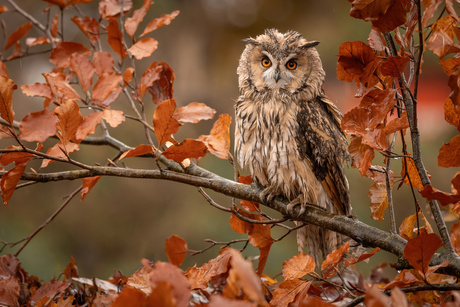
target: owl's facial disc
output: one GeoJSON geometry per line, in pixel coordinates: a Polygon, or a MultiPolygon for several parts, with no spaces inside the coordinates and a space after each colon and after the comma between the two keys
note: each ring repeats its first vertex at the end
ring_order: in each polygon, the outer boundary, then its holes
{"type": "Polygon", "coordinates": [[[261,64],[264,70],[262,75],[265,83],[270,89],[277,89],[284,88],[291,80],[294,76],[291,71],[297,67],[297,63],[290,57],[280,60],[273,57],[267,51],[263,51],[264,56],[261,61],[261,64]]]}

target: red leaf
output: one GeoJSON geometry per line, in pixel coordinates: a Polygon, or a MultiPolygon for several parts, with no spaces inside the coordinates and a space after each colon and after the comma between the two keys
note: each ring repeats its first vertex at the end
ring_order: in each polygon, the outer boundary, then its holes
{"type": "Polygon", "coordinates": [[[33,26],[32,22],[29,21],[17,28],[15,32],[14,32],[9,36],[6,44],[4,50],[7,50],[17,42],[24,36],[27,34],[32,27],[33,26]]]}
{"type": "Polygon", "coordinates": [[[98,9],[100,14],[102,18],[117,17],[121,12],[123,8],[123,10],[124,14],[125,13],[129,12],[132,8],[132,0],[101,0],[99,4],[99,8],[98,9]]]}
{"type": "Polygon", "coordinates": [[[0,184],[4,206],[8,205],[8,203],[21,177],[24,172],[28,162],[30,158],[26,160],[18,163],[17,163],[15,167],[6,173],[1,177],[0,184]]]}
{"type": "Polygon", "coordinates": [[[13,83],[15,82],[7,77],[0,76],[0,116],[6,121],[13,126],[13,124],[15,113],[13,110],[12,102],[13,98],[13,91],[18,87],[13,83]]]}
{"type": "Polygon", "coordinates": [[[313,258],[309,255],[305,254],[299,254],[286,261],[282,263],[283,271],[282,269],[283,278],[286,280],[301,278],[305,275],[311,272],[314,272],[315,266],[315,262],[313,258]]]}
{"type": "Polygon", "coordinates": [[[70,67],[76,74],[84,91],[87,92],[92,84],[92,78],[95,71],[94,65],[91,62],[84,54],[80,53],[73,53],[70,58],[70,67]]]}
{"type": "Polygon", "coordinates": [[[71,140],[73,141],[77,140],[75,136],[79,126],[83,122],[83,118],[80,113],[78,105],[72,100],[67,100],[59,106],[54,110],[54,114],[56,114],[59,120],[57,126],[59,133],[58,135],[64,145],[68,144],[71,140]]]}
{"type": "Polygon", "coordinates": [[[178,121],[172,117],[176,108],[176,104],[174,99],[170,99],[164,101],[158,105],[154,112],[153,119],[153,124],[158,141],[160,146],[166,142],[170,140],[172,134],[176,133],[179,129],[180,125],[178,121]]]}
{"type": "Polygon", "coordinates": [[[62,42],[57,44],[55,48],[51,51],[50,62],[56,65],[56,67],[70,67],[70,58],[73,53],[81,53],[86,56],[90,55],[91,51],[81,44],[73,42],[62,42]]]}
{"type": "Polygon", "coordinates": [[[120,94],[122,90],[121,81],[122,83],[122,76],[118,73],[105,73],[98,78],[97,82],[94,86],[92,91],[92,95],[93,103],[97,106],[99,106],[103,108],[107,108],[112,102],[116,100],[120,94]]]}
{"type": "Polygon", "coordinates": [[[89,39],[92,44],[96,44],[99,39],[99,24],[97,20],[93,18],[86,16],[80,18],[80,17],[75,16],[70,19],[78,26],[78,27],[89,39]]]}
{"type": "Polygon", "coordinates": [[[81,192],[81,201],[83,201],[86,196],[91,190],[99,180],[102,177],[100,176],[95,176],[93,177],[83,178],[83,184],[81,192]]]}
{"type": "Polygon", "coordinates": [[[109,18],[108,21],[109,23],[107,27],[106,26],[107,36],[108,42],[112,49],[123,59],[127,56],[127,53],[123,44],[122,34],[120,30],[119,29],[118,21],[117,20],[113,18],[109,18]]]}
{"type": "Polygon", "coordinates": [[[385,75],[397,78],[401,76],[401,75],[404,71],[406,67],[406,64],[410,61],[409,57],[405,56],[404,57],[400,56],[391,56],[381,64],[381,71],[383,75],[385,75]]]}
{"type": "Polygon", "coordinates": [[[423,197],[429,200],[437,200],[444,206],[451,204],[455,204],[460,201],[460,172],[457,172],[451,182],[452,184],[452,194],[446,193],[441,191],[434,188],[430,185],[425,186],[420,192],[423,197]]]}
{"type": "Polygon", "coordinates": [[[187,244],[185,240],[175,235],[172,236],[166,239],[166,243],[165,250],[167,254],[168,258],[170,262],[171,263],[179,267],[183,262],[188,251],[188,249],[187,244]]]}
{"type": "Polygon", "coordinates": [[[199,140],[203,141],[207,146],[209,151],[214,155],[219,158],[223,159],[227,159],[230,154],[229,150],[230,146],[230,135],[229,131],[231,122],[231,117],[227,114],[221,114],[218,119],[214,124],[211,130],[210,135],[200,135],[199,140]]]}
{"type": "Polygon", "coordinates": [[[76,132],[76,140],[80,141],[85,139],[89,134],[93,134],[95,132],[97,125],[101,122],[103,114],[102,112],[94,112],[84,117],[76,132]]]}
{"type": "Polygon", "coordinates": [[[157,49],[158,45],[158,41],[152,38],[143,38],[130,47],[127,51],[132,55],[138,60],[142,60],[141,59],[146,57],[150,57],[153,52],[157,49]]]}
{"type": "Polygon", "coordinates": [[[153,82],[153,83],[148,89],[152,96],[153,101],[155,104],[159,104],[165,100],[173,98],[173,84],[175,77],[174,73],[171,67],[167,63],[161,62],[159,63],[153,62],[157,65],[162,68],[159,74],[159,78],[153,82]]]}
{"type": "Polygon", "coordinates": [[[438,165],[442,167],[456,167],[460,166],[460,135],[456,135],[447,143],[443,144],[439,151],[438,160],[438,165]]]}
{"type": "Polygon", "coordinates": [[[128,33],[132,38],[136,31],[141,21],[142,21],[146,14],[148,10],[153,3],[151,0],[144,0],[142,7],[134,11],[132,17],[128,18],[127,17],[125,23],[125,27],[126,33],[128,33]]]}
{"type": "Polygon", "coordinates": [[[186,123],[186,122],[195,124],[202,120],[207,120],[213,118],[217,110],[211,108],[204,103],[192,102],[186,106],[178,108],[175,112],[173,116],[175,119],[181,122],[186,123]]]}
{"type": "Polygon", "coordinates": [[[197,140],[191,139],[187,139],[177,144],[172,145],[168,148],[162,153],[166,158],[171,159],[179,163],[188,158],[194,158],[196,159],[205,156],[207,152],[207,146],[202,142],[197,140]]]}
{"type": "Polygon", "coordinates": [[[105,73],[113,73],[114,71],[114,61],[112,56],[107,52],[95,52],[93,56],[94,64],[97,76],[101,76],[105,73]]]}
{"type": "Polygon", "coordinates": [[[425,274],[427,273],[430,261],[432,257],[439,248],[443,246],[441,239],[435,234],[421,233],[421,234],[412,239],[408,241],[403,254],[404,258],[408,260],[408,261],[411,266],[425,274]]]}
{"type": "Polygon", "coordinates": [[[119,125],[124,121],[125,121],[125,117],[123,113],[123,111],[115,110],[104,109],[103,112],[103,116],[102,118],[113,128],[117,127],[119,125]]]}
{"type": "Polygon", "coordinates": [[[143,33],[139,36],[141,37],[165,25],[169,25],[174,18],[178,15],[179,15],[179,11],[177,10],[169,14],[164,14],[160,17],[152,20],[146,27],[143,33]]]}
{"type": "Polygon", "coordinates": [[[58,118],[54,115],[53,111],[46,109],[39,112],[34,112],[30,113],[24,117],[20,124],[20,138],[25,141],[32,142],[36,141],[42,143],[50,137],[55,135],[58,127],[56,127],[58,118]]]}
{"type": "Polygon", "coordinates": [[[134,157],[144,155],[149,153],[154,152],[154,148],[150,145],[140,144],[142,145],[138,145],[136,148],[129,150],[125,152],[120,156],[120,160],[127,157],[134,157]]]}

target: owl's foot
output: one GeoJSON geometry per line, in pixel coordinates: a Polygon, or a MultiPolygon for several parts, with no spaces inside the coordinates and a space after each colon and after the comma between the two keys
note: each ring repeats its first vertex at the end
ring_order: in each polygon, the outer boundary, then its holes
{"type": "Polygon", "coordinates": [[[300,205],[300,211],[298,215],[302,215],[305,211],[306,210],[306,206],[302,204],[303,196],[302,198],[300,194],[299,196],[290,202],[287,206],[287,210],[289,214],[294,216],[295,215],[294,208],[296,205],[300,205]]]}
{"type": "Polygon", "coordinates": [[[263,203],[267,204],[271,202],[277,195],[271,192],[271,189],[267,188],[264,188],[260,194],[260,198],[262,199],[263,203]]]}

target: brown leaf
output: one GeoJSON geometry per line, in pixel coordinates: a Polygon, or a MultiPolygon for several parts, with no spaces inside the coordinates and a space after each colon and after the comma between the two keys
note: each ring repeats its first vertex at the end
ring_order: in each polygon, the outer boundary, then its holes
{"type": "Polygon", "coordinates": [[[104,73],[113,73],[114,71],[114,61],[112,56],[107,52],[102,52],[95,52],[93,56],[93,58],[96,74],[101,77],[104,73]]]}
{"type": "Polygon", "coordinates": [[[310,287],[312,282],[304,280],[298,279],[293,279],[289,280],[285,280],[280,283],[273,293],[273,298],[270,302],[270,306],[287,306],[294,301],[297,295],[302,292],[307,291],[310,287]]]}
{"type": "Polygon", "coordinates": [[[368,37],[368,41],[369,45],[373,50],[378,51],[383,51],[385,50],[385,46],[384,39],[381,33],[375,29],[373,27],[368,37]]]}
{"type": "Polygon", "coordinates": [[[441,240],[437,234],[431,233],[432,234],[425,233],[421,233],[421,234],[412,239],[407,242],[403,255],[408,261],[411,266],[420,271],[425,275],[427,273],[430,261],[432,257],[439,248],[443,245],[441,240]]]}
{"type": "Polygon", "coordinates": [[[315,266],[315,262],[313,258],[309,255],[305,254],[299,254],[284,262],[283,262],[282,266],[283,268],[282,272],[284,280],[295,279],[300,278],[309,273],[314,272],[315,266]]]}
{"type": "Polygon", "coordinates": [[[68,99],[75,100],[81,100],[78,94],[75,90],[70,84],[63,72],[52,72],[48,73],[44,73],[42,74],[45,78],[53,96],[54,100],[59,104],[60,104],[62,100],[68,99]]]}
{"type": "Polygon", "coordinates": [[[87,92],[92,84],[92,79],[95,69],[93,64],[84,54],[80,53],[73,53],[70,58],[70,69],[75,72],[77,76],[84,91],[87,92]]]}
{"type": "Polygon", "coordinates": [[[186,106],[178,108],[174,113],[173,117],[180,122],[187,123],[191,123],[195,124],[202,120],[207,120],[213,118],[217,110],[211,108],[204,103],[192,102],[186,106]]]}
{"type": "Polygon", "coordinates": [[[191,289],[204,289],[208,287],[208,284],[211,279],[223,274],[227,274],[229,267],[229,262],[232,254],[226,252],[222,250],[219,255],[219,256],[211,260],[204,264],[200,268],[196,268],[196,266],[190,268],[186,270],[186,275],[191,285],[191,289]]]}
{"type": "Polygon", "coordinates": [[[77,129],[76,134],[76,140],[80,141],[85,139],[89,134],[93,134],[95,132],[97,125],[101,122],[103,114],[102,112],[94,112],[84,117],[83,120],[77,129]]]}
{"type": "MultiPolygon", "coordinates": [[[[399,26],[405,24],[408,12],[410,11],[412,3],[410,0],[392,0],[390,5],[386,12],[377,19],[372,21],[372,26],[384,33],[392,31],[399,26]]],[[[382,2],[378,0],[374,0],[374,2],[382,2]]],[[[361,1],[367,1],[365,0],[358,0],[361,1]]]]}
{"type": "Polygon", "coordinates": [[[347,258],[345,262],[345,266],[347,267],[354,264],[365,260],[376,254],[380,249],[379,247],[375,247],[371,252],[365,253],[359,256],[358,259],[357,259],[353,257],[347,258]]]}
{"type": "Polygon", "coordinates": [[[434,16],[435,12],[440,4],[445,2],[441,0],[424,0],[422,1],[423,5],[422,22],[422,28],[426,28],[430,19],[434,16]]]}
{"type": "Polygon", "coordinates": [[[456,223],[452,225],[451,230],[451,241],[456,253],[459,254],[460,254],[460,221],[457,221],[456,223]]]}
{"type": "Polygon", "coordinates": [[[130,286],[126,286],[119,294],[110,306],[114,307],[137,306],[147,306],[146,304],[147,298],[146,294],[141,290],[130,286]]]}
{"type": "Polygon", "coordinates": [[[424,283],[424,282],[418,279],[410,270],[405,269],[399,273],[394,279],[394,280],[389,283],[385,286],[384,290],[393,289],[391,288],[398,287],[403,288],[416,285],[419,284],[424,283]]]}
{"type": "Polygon", "coordinates": [[[95,176],[93,177],[83,178],[83,183],[81,193],[81,201],[83,201],[86,196],[91,190],[99,180],[102,177],[100,176],[95,176]]]}
{"type": "Polygon", "coordinates": [[[153,3],[151,0],[144,0],[142,7],[134,11],[132,17],[126,18],[125,24],[125,28],[127,34],[133,37],[140,23],[144,18],[148,10],[153,3]]]}
{"type": "Polygon", "coordinates": [[[177,132],[180,126],[179,122],[171,116],[175,113],[174,112],[176,107],[175,99],[170,99],[164,101],[158,105],[154,112],[153,119],[153,126],[160,146],[171,139],[171,135],[177,132]]]}
{"type": "Polygon", "coordinates": [[[109,44],[114,51],[123,59],[127,56],[127,53],[125,48],[123,44],[122,34],[119,28],[119,26],[118,21],[114,18],[108,18],[109,23],[106,28],[107,34],[107,39],[109,44]]]}
{"type": "Polygon", "coordinates": [[[162,66],[159,66],[157,62],[153,62],[144,72],[141,78],[141,82],[138,86],[137,92],[138,90],[138,94],[142,99],[145,95],[145,91],[146,92],[148,88],[152,86],[154,82],[160,79],[160,73],[162,72],[163,68],[162,66]]]}
{"type": "Polygon", "coordinates": [[[169,263],[163,262],[156,262],[149,276],[150,284],[153,290],[157,286],[159,282],[167,282],[173,285],[173,296],[177,303],[177,306],[188,306],[191,296],[190,284],[184,274],[184,272],[174,265],[169,263]]]}
{"type": "Polygon", "coordinates": [[[120,156],[120,160],[127,157],[132,157],[141,156],[155,151],[153,147],[150,145],[140,144],[142,145],[138,145],[136,148],[129,150],[125,152],[120,156]]]}
{"type": "Polygon", "coordinates": [[[404,183],[405,183],[410,186],[411,185],[416,188],[421,189],[423,189],[423,185],[419,174],[416,167],[414,160],[411,158],[403,158],[402,161],[402,165],[401,176],[404,177],[404,183]],[[407,171],[406,173],[406,169],[407,167],[407,171]]]}
{"type": "Polygon", "coordinates": [[[10,124],[13,125],[14,118],[15,114],[12,104],[13,98],[13,90],[17,89],[17,85],[15,85],[13,80],[9,79],[8,77],[0,76],[0,116],[6,121],[10,124]]]}
{"type": "MultiPolygon", "coordinates": [[[[61,142],[59,142],[49,149],[47,152],[48,155],[58,158],[66,158],[65,152],[67,155],[71,153],[79,150],[79,145],[71,142],[64,146],[61,142]]],[[[45,168],[46,167],[50,164],[54,162],[54,160],[46,159],[44,159],[41,164],[41,168],[45,168]]]]}
{"type": "Polygon", "coordinates": [[[97,43],[99,39],[99,24],[97,20],[93,18],[87,16],[81,17],[74,16],[71,19],[78,27],[89,39],[90,41],[93,45],[97,43]]]}
{"type": "Polygon", "coordinates": [[[90,55],[91,51],[81,44],[74,42],[61,42],[52,50],[49,61],[58,67],[70,67],[70,58],[73,53],[81,53],[86,56],[90,55]]]}
{"type": "Polygon", "coordinates": [[[9,75],[6,68],[5,64],[1,61],[0,62],[0,76],[7,77],[8,79],[9,75]]]}
{"type": "Polygon", "coordinates": [[[188,251],[188,249],[187,244],[185,240],[175,235],[172,236],[166,239],[165,251],[166,251],[170,263],[179,267],[183,262],[188,251]]]}
{"type": "Polygon", "coordinates": [[[426,44],[428,49],[437,55],[442,59],[447,55],[451,53],[455,53],[460,52],[460,46],[454,42],[455,32],[455,28],[457,27],[458,21],[450,16],[446,16],[436,21],[432,26],[432,33],[429,38],[426,44]]]}
{"type": "Polygon", "coordinates": [[[344,257],[344,254],[348,252],[350,249],[349,245],[350,245],[349,241],[347,241],[347,242],[337,249],[331,252],[323,262],[321,266],[321,271],[325,270],[323,273],[323,277],[328,278],[334,275],[335,273],[334,267],[338,267],[338,266],[342,261],[344,257]]]}
{"type": "Polygon", "coordinates": [[[361,0],[354,0],[352,3],[352,7],[350,11],[350,16],[358,19],[362,19],[366,21],[371,21],[376,20],[380,17],[386,13],[390,6],[392,1],[388,0],[382,1],[369,0],[365,1],[361,0]]]}
{"type": "Polygon", "coordinates": [[[16,164],[14,168],[7,172],[2,176],[0,181],[1,193],[3,199],[3,203],[5,206],[8,205],[10,199],[21,177],[24,172],[27,165],[29,159],[20,161],[16,164]]]}
{"type": "Polygon", "coordinates": [[[264,268],[268,259],[268,255],[271,248],[272,244],[274,241],[270,236],[271,241],[270,245],[268,245],[264,247],[259,247],[260,254],[259,256],[259,260],[257,269],[257,273],[259,276],[262,275],[264,268]]]}
{"type": "Polygon", "coordinates": [[[47,109],[44,110],[30,113],[23,118],[20,124],[19,130],[21,139],[29,142],[37,142],[42,143],[50,137],[55,135],[57,130],[57,126],[56,128],[58,118],[54,114],[54,112],[47,109]]]}
{"type": "Polygon", "coordinates": [[[146,57],[150,57],[153,52],[157,49],[158,45],[158,41],[152,38],[143,38],[131,46],[127,51],[132,55],[138,60],[142,60],[141,59],[146,57]]]}
{"type": "Polygon", "coordinates": [[[443,144],[439,151],[438,160],[438,165],[442,167],[456,167],[460,166],[460,135],[456,135],[447,143],[443,144]]]}
{"type": "Polygon", "coordinates": [[[16,29],[16,31],[14,32],[9,36],[6,44],[4,50],[7,50],[17,42],[24,36],[27,34],[32,27],[33,26],[32,22],[28,21],[16,29]]]}
{"type": "Polygon", "coordinates": [[[41,299],[45,297],[52,298],[58,294],[60,294],[71,285],[71,282],[67,281],[56,281],[54,280],[50,282],[43,285],[33,294],[31,298],[32,302],[37,302],[41,300],[41,299]]]}
{"type": "Polygon", "coordinates": [[[175,77],[174,73],[171,67],[167,63],[161,62],[159,63],[155,62],[151,65],[157,65],[163,69],[159,73],[159,78],[153,82],[153,83],[148,89],[152,96],[153,101],[155,104],[159,104],[165,100],[173,98],[173,84],[175,77]]]}
{"type": "Polygon", "coordinates": [[[401,116],[401,117],[391,120],[383,129],[385,134],[388,135],[398,131],[401,130],[409,128],[409,124],[406,111],[405,113],[404,111],[401,116]]]}
{"type": "MultiPolygon", "coordinates": [[[[388,206],[388,197],[386,184],[385,171],[384,167],[378,166],[373,166],[380,171],[369,169],[365,176],[370,178],[374,181],[373,185],[369,188],[369,192],[368,194],[371,200],[371,206],[370,204],[371,214],[371,218],[377,221],[382,221],[385,211],[388,206]]],[[[390,170],[390,186],[392,187],[395,178],[395,174],[390,170]]]]}
{"type": "Polygon", "coordinates": [[[9,11],[7,7],[3,5],[0,5],[0,14],[4,12],[5,12],[9,11]]]}
{"type": "Polygon", "coordinates": [[[422,232],[429,233],[433,233],[433,230],[431,226],[424,216],[422,212],[418,213],[420,219],[424,222],[424,226],[421,226],[420,229],[417,229],[416,224],[417,219],[417,215],[415,214],[411,215],[404,219],[399,228],[399,235],[403,238],[407,240],[411,239],[413,237],[414,233],[422,232]]]}
{"type": "Polygon", "coordinates": [[[447,98],[444,104],[444,114],[446,122],[447,122],[457,128],[458,131],[460,131],[460,107],[455,106],[450,98],[447,98]]]}
{"type": "Polygon", "coordinates": [[[256,305],[252,303],[245,301],[234,299],[232,299],[226,298],[221,295],[220,295],[215,294],[211,295],[209,304],[206,305],[209,307],[219,307],[223,306],[228,307],[255,307],[256,305]]]}
{"type": "Polygon", "coordinates": [[[362,143],[362,137],[358,136],[352,136],[351,139],[350,145],[348,149],[352,159],[352,167],[358,168],[361,176],[364,176],[372,164],[373,159],[375,155],[374,153],[374,149],[371,147],[362,143]]]}
{"type": "Polygon", "coordinates": [[[381,71],[383,75],[390,76],[396,78],[400,77],[402,73],[404,73],[406,66],[410,59],[406,56],[402,57],[403,56],[389,56],[381,65],[381,71]]]}
{"type": "Polygon", "coordinates": [[[124,117],[123,111],[118,110],[114,110],[104,109],[103,112],[103,116],[102,118],[113,128],[115,128],[119,125],[124,121],[125,121],[125,115],[124,117]]]}
{"type": "Polygon", "coordinates": [[[57,130],[59,131],[58,136],[63,144],[66,145],[71,141],[76,141],[76,136],[75,136],[79,126],[83,122],[83,118],[80,112],[77,104],[72,100],[67,100],[59,106],[55,108],[54,113],[58,118],[57,130]]]}
{"type": "Polygon", "coordinates": [[[0,289],[2,289],[0,292],[0,304],[4,306],[17,306],[19,297],[20,291],[19,279],[15,276],[11,275],[0,280],[0,289]]]}
{"type": "Polygon", "coordinates": [[[146,27],[143,32],[140,36],[141,37],[165,25],[169,25],[173,19],[179,15],[179,11],[177,10],[169,14],[164,14],[160,17],[152,20],[146,27]]]}
{"type": "Polygon", "coordinates": [[[53,38],[55,38],[57,36],[58,30],[58,24],[60,12],[56,12],[52,23],[51,24],[50,29],[50,33],[53,38]]]}
{"type": "Polygon", "coordinates": [[[67,268],[63,271],[64,275],[67,279],[71,279],[73,277],[78,277],[78,269],[74,258],[71,255],[71,260],[69,264],[65,267],[67,268]]]}
{"type": "Polygon", "coordinates": [[[154,307],[154,306],[169,307],[177,307],[176,300],[174,297],[173,292],[174,287],[171,283],[162,281],[156,282],[156,287],[152,289],[152,291],[147,298],[145,306],[149,306],[154,307]]]}
{"type": "Polygon", "coordinates": [[[229,133],[231,121],[231,117],[227,114],[221,114],[218,119],[214,124],[211,130],[210,135],[200,135],[199,140],[203,141],[207,145],[209,152],[219,158],[224,159],[228,159],[230,154],[229,150],[230,146],[230,133],[229,133]]]}
{"type": "Polygon", "coordinates": [[[455,204],[460,202],[460,183],[459,185],[460,177],[460,172],[457,172],[451,182],[452,184],[452,194],[446,193],[439,190],[435,188],[430,185],[425,186],[420,192],[423,197],[429,200],[437,200],[442,204],[440,205],[446,206],[450,204],[455,204]]]}
{"type": "Polygon", "coordinates": [[[374,307],[383,306],[381,307],[387,306],[391,306],[391,302],[390,298],[386,295],[379,289],[377,285],[372,285],[372,287],[366,291],[365,296],[364,302],[365,306],[374,307]]]}
{"type": "Polygon", "coordinates": [[[102,18],[117,17],[121,12],[123,9],[124,15],[132,9],[132,0],[101,0],[99,4],[99,8],[98,9],[100,14],[102,18]]]}
{"type": "Polygon", "coordinates": [[[21,85],[21,89],[24,94],[28,96],[34,97],[38,96],[39,97],[43,97],[47,98],[52,99],[52,95],[51,90],[48,84],[42,83],[33,83],[35,84],[25,85],[21,85]]]}
{"type": "Polygon", "coordinates": [[[128,67],[123,74],[123,76],[124,86],[125,86],[130,82],[131,82],[133,78],[134,68],[130,67],[128,67]]]}
{"type": "Polygon", "coordinates": [[[112,102],[116,100],[120,94],[122,90],[121,81],[122,83],[122,76],[118,73],[115,72],[111,73],[105,73],[99,77],[96,83],[93,88],[92,93],[93,104],[94,104],[103,108],[107,108],[112,102]]]}
{"type": "Polygon", "coordinates": [[[173,145],[168,148],[162,153],[166,158],[171,159],[177,162],[181,162],[187,158],[194,158],[196,159],[205,156],[207,152],[207,147],[203,142],[196,140],[188,138],[181,142],[173,145]]]}
{"type": "Polygon", "coordinates": [[[27,37],[25,41],[27,46],[30,47],[41,45],[49,44],[50,42],[50,40],[46,37],[39,37],[35,38],[31,37],[27,37]]]}
{"type": "MultiPolygon", "coordinates": [[[[13,162],[17,164],[18,163],[26,162],[26,161],[30,160],[33,156],[33,154],[24,152],[5,152],[0,155],[0,164],[4,165],[4,166],[9,164],[13,162]]],[[[22,147],[18,146],[9,146],[5,149],[22,149],[22,147]]]]}

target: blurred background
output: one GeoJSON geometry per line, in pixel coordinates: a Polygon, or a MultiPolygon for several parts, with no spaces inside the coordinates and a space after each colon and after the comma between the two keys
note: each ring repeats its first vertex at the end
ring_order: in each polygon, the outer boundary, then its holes
{"type": "MultiPolygon", "coordinates": [[[[327,94],[345,113],[360,102],[354,96],[357,86],[337,80],[335,71],[339,46],[345,41],[367,40],[371,24],[349,17],[350,2],[339,0],[319,1],[286,0],[156,0],[138,30],[138,35],[151,19],[180,9],[180,15],[168,25],[147,35],[159,40],[159,47],[150,58],[137,61],[136,68],[139,77],[151,61],[166,61],[175,71],[174,95],[178,107],[193,102],[203,102],[217,110],[217,114],[228,113],[233,117],[233,105],[238,95],[236,69],[239,57],[244,47],[243,38],[261,34],[265,28],[277,28],[282,31],[293,29],[302,33],[307,39],[321,41],[318,48],[327,74],[325,88],[327,94]]],[[[211,239],[222,242],[245,237],[234,233],[228,222],[230,216],[210,206],[194,187],[172,182],[121,178],[102,178],[82,203],[77,196],[42,232],[37,235],[21,253],[19,257],[27,271],[45,280],[58,276],[69,262],[72,255],[75,259],[81,276],[107,278],[118,268],[126,275],[130,275],[139,267],[141,258],[168,261],[164,249],[165,239],[175,234],[185,239],[190,250],[200,250],[208,246],[204,239],[211,239]]],[[[433,186],[450,193],[450,181],[457,170],[437,168],[437,153],[442,144],[449,141],[456,131],[443,120],[443,104],[450,91],[437,58],[428,51],[425,58],[419,93],[419,117],[424,163],[432,176],[433,186]]],[[[7,206],[0,207],[0,241],[15,242],[29,235],[52,214],[81,183],[68,181],[34,185],[17,190],[7,206]]],[[[41,74],[52,70],[53,66],[48,60],[49,54],[42,54],[5,62],[10,77],[19,85],[45,81],[41,74]]],[[[359,220],[389,231],[389,219],[387,213],[383,222],[376,223],[370,219],[368,190],[373,181],[361,177],[356,169],[348,168],[353,209],[359,220]]],[[[297,254],[295,238],[293,234],[272,246],[265,271],[270,277],[281,273],[282,262],[297,254]]],[[[110,133],[131,147],[146,142],[143,128],[136,122],[128,120],[110,133]]],[[[104,164],[117,153],[112,149],[81,145],[80,152],[72,154],[73,158],[92,165],[96,163],[104,164]]],[[[43,110],[43,99],[27,97],[18,89],[14,95],[13,104],[17,120],[21,120],[27,113],[43,110]]],[[[395,183],[394,194],[398,226],[405,217],[414,213],[414,203],[408,186],[403,186],[398,191],[395,183]]],[[[81,42],[90,48],[90,44],[70,18],[80,14],[73,7],[64,11],[65,40],[81,42]]],[[[233,178],[231,164],[209,155],[199,161],[199,165],[227,178],[233,178]]],[[[33,0],[17,0],[16,3],[46,25],[47,2],[33,0]]],[[[208,134],[215,119],[194,125],[188,124],[180,129],[176,139],[195,138],[202,134],[208,134]]],[[[12,12],[0,14],[7,36],[26,21],[23,16],[12,12]]],[[[205,253],[194,256],[187,255],[183,268],[201,264],[218,255],[219,249],[215,247],[205,253]]],[[[387,253],[381,252],[367,264],[361,264],[360,269],[366,277],[377,264],[396,261],[387,253]]],[[[153,160],[139,158],[124,159],[127,167],[152,169],[156,167],[153,160]]],[[[80,13],[97,18],[98,0],[91,3],[78,6],[80,13]]],[[[110,106],[132,114],[127,102],[122,96],[110,106]]],[[[221,205],[230,206],[231,199],[209,191],[210,195],[221,205]]],[[[151,118],[154,107],[147,93],[145,100],[147,117],[151,118]]],[[[401,171],[400,160],[395,160],[391,167],[398,176],[401,171]]],[[[258,256],[258,250],[249,247],[244,254],[249,257],[258,256]]],[[[64,166],[54,163],[43,171],[62,170],[64,166]]],[[[273,238],[279,238],[284,232],[275,227],[273,238]]],[[[133,9],[140,8],[143,0],[133,0],[133,9]]],[[[376,154],[375,164],[383,164],[383,156],[376,154]]],[[[0,140],[2,146],[13,145],[13,140],[0,140]]],[[[425,201],[415,192],[427,216],[425,201]]],[[[42,36],[39,31],[32,29],[28,36],[42,36]]],[[[16,253],[16,248],[4,248],[3,253],[16,253]]],[[[103,48],[111,52],[102,34],[103,48]]],[[[30,165],[39,172],[39,161],[30,165]]],[[[0,0],[0,4],[12,8],[6,0],[0,0]]],[[[267,210],[272,217],[279,217],[278,213],[267,210]]],[[[51,140],[44,144],[49,148],[55,141],[51,140]]],[[[51,8],[53,17],[57,6],[51,8]]],[[[233,141],[233,123],[231,133],[233,141]]]]}

